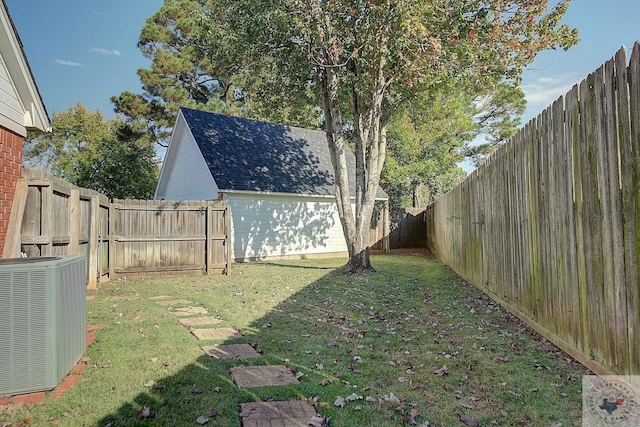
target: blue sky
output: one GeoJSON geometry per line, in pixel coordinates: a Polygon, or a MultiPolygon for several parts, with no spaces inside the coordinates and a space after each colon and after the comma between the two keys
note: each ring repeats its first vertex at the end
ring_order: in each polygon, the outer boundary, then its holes
{"type": "MultiPolygon", "coordinates": [[[[125,90],[140,92],[141,88],[136,72],[138,68],[147,66],[148,62],[135,46],[145,20],[161,7],[163,0],[6,0],[9,10],[18,30],[38,85],[50,115],[55,111],[62,111],[79,101],[91,109],[100,108],[105,115],[113,115],[109,98],[125,90]]],[[[635,40],[640,39],[640,0],[573,0],[563,21],[580,29],[581,43],[567,51],[543,52],[524,76],[524,87],[529,103],[522,122],[532,119],[548,105],[608,59],[624,44],[630,51],[635,40]]]]}

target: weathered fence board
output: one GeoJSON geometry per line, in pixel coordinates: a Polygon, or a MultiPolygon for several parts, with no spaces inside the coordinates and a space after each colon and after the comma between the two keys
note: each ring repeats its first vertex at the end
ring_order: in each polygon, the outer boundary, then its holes
{"type": "Polygon", "coordinates": [[[21,242],[28,256],[83,255],[87,258],[89,277],[88,288],[95,288],[100,280],[122,276],[163,276],[182,273],[219,272],[229,273],[230,263],[230,210],[219,201],[176,202],[134,200],[117,200],[111,203],[103,194],[76,187],[41,170],[23,168],[23,176],[27,179],[28,189],[21,231],[21,242]]]}
{"type": "Polygon", "coordinates": [[[640,247],[640,48],[636,43],[629,63],[624,49],[531,121],[459,186],[426,209],[428,244],[432,251],[453,268],[593,370],[604,373],[640,374],[640,281],[638,272],[640,247]]]}

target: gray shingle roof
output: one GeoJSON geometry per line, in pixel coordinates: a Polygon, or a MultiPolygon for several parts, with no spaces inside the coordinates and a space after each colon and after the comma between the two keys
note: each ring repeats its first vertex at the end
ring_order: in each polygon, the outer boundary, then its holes
{"type": "MultiPolygon", "coordinates": [[[[327,140],[324,132],[267,123],[185,108],[180,108],[182,113],[191,131],[209,169],[220,190],[233,190],[333,196],[335,180],[327,140]]],[[[347,157],[353,196],[354,190],[355,156],[349,151],[347,157]]],[[[377,194],[378,198],[388,198],[380,187],[377,194]]]]}

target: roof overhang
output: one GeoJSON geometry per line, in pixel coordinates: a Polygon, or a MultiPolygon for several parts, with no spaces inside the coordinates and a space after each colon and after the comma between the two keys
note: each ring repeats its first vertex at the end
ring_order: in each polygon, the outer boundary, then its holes
{"type": "MultiPolygon", "coordinates": [[[[335,196],[333,195],[303,194],[299,193],[289,193],[277,192],[259,191],[237,190],[230,190],[218,189],[219,193],[233,195],[233,194],[244,195],[274,196],[284,197],[301,198],[318,198],[330,200],[335,200],[335,196]]],[[[375,201],[385,201],[389,198],[384,198],[376,197],[375,201]]],[[[352,201],[354,201],[356,197],[351,197],[352,201]]]]}
{"type": "Polygon", "coordinates": [[[14,24],[10,16],[5,0],[2,0],[2,5],[0,13],[0,52],[2,61],[4,62],[23,108],[22,117],[22,123],[17,123],[0,114],[0,124],[25,137],[28,130],[51,131],[51,123],[25,54],[24,49],[14,24]]]}

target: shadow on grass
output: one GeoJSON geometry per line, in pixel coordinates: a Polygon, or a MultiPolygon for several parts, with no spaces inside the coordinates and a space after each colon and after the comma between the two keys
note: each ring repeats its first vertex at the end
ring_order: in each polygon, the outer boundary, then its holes
{"type": "MultiPolygon", "coordinates": [[[[158,378],[142,393],[99,421],[98,426],[159,425],[194,425],[198,417],[212,418],[208,425],[240,426],[239,407],[240,403],[269,400],[314,399],[318,413],[332,418],[331,426],[405,426],[413,420],[419,424],[428,421],[434,426],[459,425],[464,417],[477,420],[482,425],[526,426],[559,424],[572,426],[581,416],[580,376],[588,372],[477,290],[460,279],[434,258],[385,256],[374,260],[378,273],[363,275],[345,275],[337,268],[277,304],[265,315],[241,328],[245,336],[224,343],[248,343],[261,352],[262,357],[241,361],[213,359],[203,354],[175,374],[158,378]],[[298,385],[240,389],[231,380],[229,369],[235,365],[284,365],[303,375],[298,385]],[[137,416],[145,406],[151,411],[149,417],[141,419],[137,416]],[[339,396],[347,400],[343,407],[333,404],[339,396]]],[[[296,264],[269,263],[273,266],[299,268],[296,264]]],[[[199,342],[193,337],[193,345],[210,345],[214,342],[199,342]]]]}

